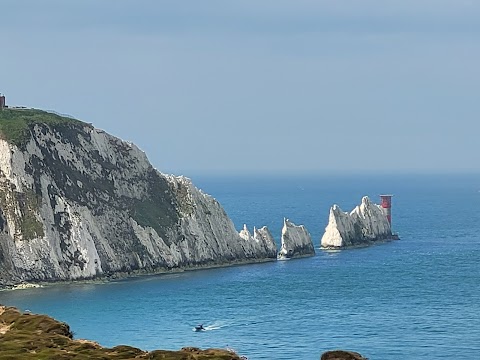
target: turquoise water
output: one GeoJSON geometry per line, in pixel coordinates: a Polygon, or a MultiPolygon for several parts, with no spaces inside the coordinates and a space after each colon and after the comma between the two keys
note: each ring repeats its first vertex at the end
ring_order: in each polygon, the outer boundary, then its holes
{"type": "Polygon", "coordinates": [[[250,227],[268,225],[278,240],[284,215],[297,223],[304,223],[312,234],[316,248],[328,218],[328,209],[335,201],[345,210],[350,210],[366,194],[376,201],[380,192],[394,193],[393,211],[394,227],[403,239],[366,248],[335,252],[318,251],[315,257],[303,259],[146,277],[103,284],[73,284],[0,293],[0,303],[51,315],[70,324],[77,337],[97,340],[103,345],[128,344],[146,349],[164,348],[175,349],[188,346],[233,348],[250,359],[318,359],[322,352],[334,348],[353,349],[374,360],[458,358],[459,351],[466,358],[480,358],[480,176],[389,176],[358,179],[344,176],[334,178],[194,179],[195,183],[222,203],[239,230],[245,221],[250,227]],[[209,331],[198,333],[191,330],[198,323],[203,323],[209,331]]]}

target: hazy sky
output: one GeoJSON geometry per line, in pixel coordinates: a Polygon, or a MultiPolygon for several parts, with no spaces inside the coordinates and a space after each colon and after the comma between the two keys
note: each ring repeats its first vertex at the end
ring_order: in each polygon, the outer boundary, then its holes
{"type": "Polygon", "coordinates": [[[248,1],[76,0],[0,0],[0,91],[7,95],[7,103],[55,110],[72,115],[138,145],[160,171],[190,176],[201,173],[236,173],[355,172],[360,170],[382,172],[480,172],[478,157],[480,153],[480,1],[452,0],[334,0],[248,1]]]}

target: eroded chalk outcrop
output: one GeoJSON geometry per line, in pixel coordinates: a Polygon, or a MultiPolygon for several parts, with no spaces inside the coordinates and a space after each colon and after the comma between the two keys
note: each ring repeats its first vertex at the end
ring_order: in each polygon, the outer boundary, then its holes
{"type": "Polygon", "coordinates": [[[275,241],[268,228],[264,226],[258,230],[255,226],[253,230],[253,236],[249,231],[245,223],[243,229],[239,232],[239,236],[248,244],[255,254],[262,254],[266,258],[276,258],[277,254],[277,250],[275,241]]]}
{"type": "Polygon", "coordinates": [[[156,170],[149,162],[144,152],[135,145],[117,138],[89,124],[36,110],[5,110],[0,115],[0,287],[29,282],[85,279],[134,272],[157,272],[174,269],[257,261],[276,258],[270,238],[260,230],[248,241],[240,237],[233,224],[218,201],[196,188],[188,178],[166,175],[156,170]]]}
{"type": "Polygon", "coordinates": [[[310,233],[307,230],[303,225],[296,225],[284,217],[284,224],[282,229],[281,242],[281,248],[278,255],[279,259],[311,256],[315,255],[315,251],[310,233]]]}
{"type": "Polygon", "coordinates": [[[324,234],[321,239],[321,248],[341,248],[365,245],[375,241],[388,239],[392,238],[391,227],[381,207],[371,202],[369,198],[364,196],[360,205],[356,207],[349,213],[342,211],[339,206],[335,205],[330,209],[329,217],[329,221],[324,234]]]}

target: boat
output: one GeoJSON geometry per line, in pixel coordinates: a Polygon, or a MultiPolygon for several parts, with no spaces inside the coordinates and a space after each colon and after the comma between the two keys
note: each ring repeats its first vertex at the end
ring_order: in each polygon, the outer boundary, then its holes
{"type": "Polygon", "coordinates": [[[194,329],[196,332],[203,331],[207,330],[203,327],[203,324],[198,324],[200,325],[196,325],[194,329]]]}

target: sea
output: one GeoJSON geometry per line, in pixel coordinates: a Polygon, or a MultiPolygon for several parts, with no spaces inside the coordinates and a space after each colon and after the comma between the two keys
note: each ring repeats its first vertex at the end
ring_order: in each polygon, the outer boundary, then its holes
{"type": "Polygon", "coordinates": [[[221,203],[239,231],[245,223],[251,229],[267,225],[279,243],[284,216],[297,224],[304,224],[311,234],[316,250],[314,257],[133,278],[104,283],[84,283],[62,284],[40,288],[0,292],[0,303],[37,313],[44,313],[69,324],[77,337],[94,340],[107,347],[126,344],[147,350],[160,349],[176,350],[186,346],[225,348],[233,349],[252,360],[318,359],[326,350],[341,349],[356,351],[372,360],[480,359],[480,175],[433,174],[427,175],[358,175],[272,176],[205,176],[193,177],[194,183],[221,203]],[[377,204],[381,193],[393,193],[392,209],[393,229],[400,235],[400,240],[379,243],[373,246],[339,251],[324,251],[319,248],[331,205],[337,204],[345,211],[351,211],[366,194],[377,204]],[[201,322],[207,331],[196,332],[192,329],[201,322]]]}

